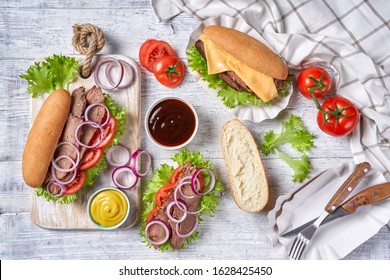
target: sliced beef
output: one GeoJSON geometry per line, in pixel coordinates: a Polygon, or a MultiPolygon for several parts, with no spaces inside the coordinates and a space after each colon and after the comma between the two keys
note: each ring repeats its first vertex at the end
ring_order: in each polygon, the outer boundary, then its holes
{"type": "Polygon", "coordinates": [[[84,112],[86,107],[87,101],[85,93],[85,88],[83,87],[79,87],[72,92],[72,97],[71,114],[79,118],[83,118],[84,112]]]}
{"type": "MultiPolygon", "coordinates": [[[[241,92],[242,91],[246,91],[252,93],[254,92],[241,80],[241,79],[235,72],[231,71],[226,71],[218,74],[219,77],[232,88],[237,91],[241,92]]],[[[204,58],[206,59],[205,49],[203,41],[199,40],[197,40],[195,44],[195,46],[199,51],[204,58]]]]}
{"type": "MultiPolygon", "coordinates": [[[[60,139],[60,142],[69,142],[73,144],[77,147],[78,145],[75,139],[75,133],[77,126],[83,122],[82,119],[71,114],[70,114],[64,128],[63,133],[60,139]]],[[[77,152],[72,146],[68,145],[61,145],[57,150],[54,158],[64,155],[68,156],[75,161],[77,160],[77,152]]],[[[68,169],[72,167],[72,163],[66,159],[60,159],[57,163],[61,168],[68,169]]],[[[68,172],[63,172],[57,171],[56,174],[58,179],[62,180],[64,178],[68,175],[68,172]]]]}
{"type": "MultiPolygon", "coordinates": [[[[86,98],[88,107],[93,104],[98,103],[102,104],[104,101],[104,97],[102,92],[100,88],[95,86],[86,92],[86,98]]],[[[99,124],[102,124],[105,118],[106,112],[104,108],[100,106],[92,107],[88,114],[88,118],[89,120],[99,124]]],[[[84,125],[82,133],[81,138],[79,138],[81,143],[83,143],[87,145],[91,145],[91,141],[94,137],[95,133],[99,133],[97,128],[95,128],[89,125],[84,125]]],[[[84,154],[87,148],[81,148],[81,158],[84,154]]]]}
{"type": "MultiPolygon", "coordinates": [[[[187,203],[189,212],[195,212],[199,210],[199,207],[201,196],[195,194],[189,184],[182,187],[182,191],[185,196],[184,196],[179,192],[177,192],[177,199],[181,199],[187,203]]],[[[196,215],[192,214],[188,214],[184,221],[180,222],[178,226],[178,230],[180,234],[184,234],[188,233],[192,230],[195,225],[196,221],[196,215]]],[[[185,238],[179,237],[176,232],[176,224],[170,220],[168,222],[172,229],[172,234],[170,242],[172,247],[176,250],[179,250],[183,245],[185,238]]],[[[183,178],[188,176],[192,176],[196,171],[196,167],[190,163],[188,163],[183,166],[183,170],[179,179],[179,181],[183,178]]],[[[172,216],[177,219],[183,216],[183,212],[177,205],[173,205],[173,211],[172,216]]]]}
{"type": "MultiPolygon", "coordinates": [[[[176,230],[176,224],[169,219],[166,213],[166,209],[171,200],[174,199],[174,192],[171,192],[166,200],[163,204],[159,209],[155,219],[158,219],[166,223],[171,228],[172,234],[170,241],[171,245],[175,250],[179,250],[182,246],[185,240],[177,235],[176,230]]],[[[191,189],[190,184],[182,187],[183,193],[187,196],[193,196],[193,198],[184,197],[178,191],[177,198],[183,200],[187,203],[188,207],[188,211],[193,212],[199,211],[198,210],[200,202],[200,196],[196,195],[191,189]]],[[[191,231],[195,224],[196,220],[195,216],[188,214],[185,220],[179,224],[179,231],[182,235],[191,231]]],[[[164,238],[166,233],[162,227],[158,225],[152,225],[149,229],[149,237],[153,240],[160,240],[164,238]]],[[[183,168],[179,181],[183,178],[187,176],[191,176],[196,171],[196,167],[190,163],[186,163],[183,168]]],[[[183,215],[183,211],[175,205],[171,209],[172,216],[178,219],[183,215]]],[[[158,248],[158,246],[154,246],[154,248],[158,248]]]]}
{"type": "Polygon", "coordinates": [[[88,106],[89,105],[95,103],[104,103],[104,97],[100,88],[96,86],[94,86],[86,92],[86,97],[88,106]]]}

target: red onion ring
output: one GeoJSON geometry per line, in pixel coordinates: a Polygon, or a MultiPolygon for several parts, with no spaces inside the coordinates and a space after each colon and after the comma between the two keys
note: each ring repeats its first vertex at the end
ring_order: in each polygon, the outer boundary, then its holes
{"type": "Polygon", "coordinates": [[[166,213],[168,217],[172,222],[176,223],[180,223],[185,220],[186,216],[187,218],[187,213],[183,211],[183,214],[181,218],[179,219],[174,218],[171,214],[170,211],[173,206],[177,204],[181,204],[187,211],[188,209],[187,203],[183,200],[179,199],[177,199],[177,203],[173,200],[171,200],[168,204],[166,209],[166,213]]]}
{"type": "Polygon", "coordinates": [[[112,179],[114,183],[118,188],[127,190],[131,189],[135,187],[138,181],[138,177],[137,174],[134,173],[133,169],[128,166],[120,166],[113,171],[112,175],[112,179]],[[131,177],[131,181],[126,185],[121,184],[118,180],[119,175],[124,172],[129,173],[131,177]]]}
{"type": "MultiPolygon", "coordinates": [[[[124,72],[124,68],[122,64],[117,60],[115,58],[111,58],[107,57],[100,60],[96,66],[94,73],[94,77],[96,85],[101,88],[105,90],[112,90],[116,88],[121,84],[123,77],[124,72]],[[99,78],[99,73],[100,69],[104,64],[108,63],[112,63],[114,62],[118,64],[120,68],[120,73],[118,79],[119,80],[110,87],[106,86],[102,84],[99,78]]],[[[106,75],[107,80],[111,79],[111,80],[110,84],[112,82],[112,78],[109,74],[109,76],[106,75]]]]}
{"type": "Polygon", "coordinates": [[[161,245],[168,241],[168,240],[171,235],[171,230],[169,226],[163,221],[158,219],[153,219],[146,224],[145,229],[145,237],[147,241],[154,245],[161,245]],[[162,240],[158,241],[154,241],[150,239],[148,232],[149,227],[153,225],[160,225],[164,230],[166,234],[164,238],[162,240]]]}
{"type": "Polygon", "coordinates": [[[58,157],[57,158],[52,160],[52,164],[56,170],[63,172],[70,172],[76,169],[78,164],[70,157],[66,155],[62,155],[58,157]],[[62,168],[56,163],[61,160],[63,159],[67,159],[72,165],[72,167],[67,169],[63,168],[62,168]]]}
{"type": "Polygon", "coordinates": [[[201,169],[197,169],[193,175],[191,181],[191,186],[194,193],[200,195],[205,195],[212,191],[215,185],[216,180],[214,175],[209,169],[205,168],[199,168],[201,169]],[[195,185],[197,177],[202,171],[206,171],[209,172],[211,179],[211,183],[210,181],[209,187],[205,192],[201,192],[200,187],[196,188],[195,185]]]}
{"type": "Polygon", "coordinates": [[[197,214],[201,212],[204,208],[203,208],[199,210],[194,212],[188,211],[188,209],[182,208],[178,202],[180,199],[177,198],[177,192],[184,186],[188,184],[188,183],[183,182],[185,183],[181,183],[177,186],[176,187],[174,191],[174,200],[178,208],[182,211],[188,214],[197,214]]]}
{"type": "MultiPolygon", "coordinates": [[[[122,60],[118,60],[119,63],[123,65],[122,66],[124,70],[124,75],[126,67],[130,70],[127,72],[129,77],[123,85],[121,84],[117,85],[112,81],[110,72],[113,67],[113,62],[109,63],[105,70],[105,74],[111,86],[117,86],[114,88],[122,89],[128,87],[131,83],[133,79],[134,75],[134,70],[132,66],[128,63],[122,60]]],[[[123,78],[121,82],[122,84],[123,80],[123,78]]]]}
{"type": "Polygon", "coordinates": [[[138,177],[142,177],[146,175],[149,171],[151,167],[151,157],[149,153],[144,150],[140,149],[139,149],[133,153],[130,160],[130,166],[136,174],[138,177]],[[147,169],[145,172],[141,173],[140,172],[138,164],[138,157],[142,156],[142,154],[144,154],[147,156],[147,160],[148,160],[146,164],[147,165],[147,169]]]}
{"type": "Polygon", "coordinates": [[[185,234],[181,234],[179,231],[179,223],[176,224],[176,229],[175,229],[177,236],[179,236],[181,238],[186,238],[190,236],[196,231],[199,221],[198,217],[199,216],[195,215],[195,223],[193,227],[189,232],[185,234]]]}
{"type": "Polygon", "coordinates": [[[83,147],[88,148],[94,148],[101,144],[101,143],[104,139],[104,130],[101,125],[91,121],[86,121],[81,123],[80,123],[77,127],[75,131],[75,139],[78,144],[83,147]],[[81,142],[78,137],[78,132],[81,127],[85,125],[89,125],[95,128],[99,128],[101,132],[101,136],[99,140],[100,141],[96,141],[93,145],[88,145],[81,142]]]}
{"type": "Polygon", "coordinates": [[[107,150],[106,155],[106,160],[110,166],[123,166],[129,162],[130,158],[130,153],[128,149],[121,145],[116,145],[118,146],[113,146],[109,149],[107,150]],[[122,159],[116,160],[115,155],[116,154],[124,155],[125,157],[122,159]]]}
{"type": "Polygon", "coordinates": [[[57,182],[53,181],[50,181],[46,186],[46,191],[54,198],[62,197],[65,194],[66,188],[65,186],[57,182]],[[57,186],[60,190],[61,191],[57,194],[55,194],[55,192],[51,190],[51,187],[52,185],[57,186]]]}
{"type": "MultiPolygon", "coordinates": [[[[187,177],[183,177],[180,181],[180,183],[191,184],[192,178],[192,176],[185,176],[187,177]]],[[[187,195],[182,192],[181,187],[179,191],[180,193],[183,197],[188,198],[190,199],[196,197],[192,195],[191,196],[187,195]]],[[[196,185],[195,188],[201,189],[200,188],[200,181],[197,177],[195,181],[196,185]]]]}
{"type": "MultiPolygon", "coordinates": [[[[85,120],[87,121],[91,121],[88,116],[91,109],[97,106],[100,106],[104,108],[106,112],[106,117],[107,115],[105,122],[99,125],[102,127],[104,127],[109,123],[110,119],[110,112],[108,108],[102,103],[93,103],[87,107],[84,114],[85,116],[85,120]]],[[[94,123],[96,123],[95,121],[94,123]]]]}
{"type": "Polygon", "coordinates": [[[53,165],[51,168],[51,174],[56,181],[61,184],[66,185],[72,182],[75,178],[77,174],[77,170],[73,170],[72,173],[73,171],[73,176],[67,181],[63,181],[59,179],[58,178],[56,174],[56,171],[53,165]]]}
{"type": "Polygon", "coordinates": [[[66,172],[70,172],[74,170],[79,164],[80,160],[80,152],[76,145],[70,142],[61,142],[57,144],[56,150],[60,147],[64,145],[68,145],[72,146],[75,150],[76,151],[77,159],[72,168],[66,169],[60,167],[57,163],[58,160],[54,159],[51,160],[51,164],[55,166],[53,167],[59,171],[66,172]]]}

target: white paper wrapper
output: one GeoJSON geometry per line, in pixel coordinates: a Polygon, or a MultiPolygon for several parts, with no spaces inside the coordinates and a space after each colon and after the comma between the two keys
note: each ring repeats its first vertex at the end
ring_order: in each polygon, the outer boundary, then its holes
{"type": "MultiPolygon", "coordinates": [[[[287,96],[275,98],[270,105],[266,106],[263,104],[256,106],[251,105],[239,106],[232,109],[226,108],[226,109],[231,111],[238,119],[256,122],[260,122],[267,119],[275,118],[281,111],[287,107],[290,98],[293,90],[293,86],[289,86],[287,96]]],[[[186,49],[189,50],[199,38],[203,31],[204,27],[211,25],[218,25],[233,28],[252,36],[266,45],[271,49],[273,49],[256,30],[247,24],[243,19],[235,18],[223,15],[218,17],[209,19],[201,23],[201,24],[197,29],[193,31],[189,39],[189,42],[186,49]]],[[[191,73],[202,87],[213,96],[221,101],[217,95],[218,91],[208,87],[208,83],[201,79],[199,74],[189,69],[191,73]]]]}
{"type": "MultiPolygon", "coordinates": [[[[269,223],[268,235],[272,242],[274,247],[282,254],[287,257],[293,240],[295,236],[286,238],[279,236],[317,217],[324,211],[324,207],[342,184],[354,170],[355,164],[345,164],[338,168],[329,169],[307,183],[278,198],[274,209],[270,211],[268,215],[269,223]]],[[[378,203],[359,207],[356,213],[343,217],[322,226],[316,232],[302,256],[302,259],[322,259],[331,260],[343,258],[360,245],[376,234],[390,219],[390,200],[388,199],[378,203]]],[[[381,172],[372,169],[356,188],[349,197],[368,187],[378,184],[386,182],[381,172]]]]}

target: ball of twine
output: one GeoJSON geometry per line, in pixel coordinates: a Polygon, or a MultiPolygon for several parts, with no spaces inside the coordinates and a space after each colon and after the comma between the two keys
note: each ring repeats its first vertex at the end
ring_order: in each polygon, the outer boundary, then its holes
{"type": "Polygon", "coordinates": [[[77,24],[73,25],[73,33],[72,44],[75,49],[80,53],[86,55],[85,61],[82,67],[81,72],[82,77],[86,78],[90,76],[92,69],[92,62],[94,55],[98,52],[104,47],[105,41],[104,35],[102,31],[97,27],[88,23],[83,24],[77,24]]]}

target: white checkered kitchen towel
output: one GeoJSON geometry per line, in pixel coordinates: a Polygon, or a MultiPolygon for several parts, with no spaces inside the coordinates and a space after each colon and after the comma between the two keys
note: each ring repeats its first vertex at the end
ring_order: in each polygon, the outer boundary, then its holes
{"type": "Polygon", "coordinates": [[[279,54],[285,58],[290,68],[299,69],[313,62],[326,62],[334,68],[338,95],[344,96],[355,103],[362,114],[362,119],[359,126],[352,135],[350,145],[353,157],[356,163],[367,161],[371,163],[372,167],[381,171],[388,180],[390,180],[390,28],[390,1],[384,0],[351,0],[347,1],[325,0],[259,0],[151,0],[154,11],[160,21],[166,21],[182,12],[188,13],[201,21],[222,15],[242,18],[257,30],[279,54]]]}

